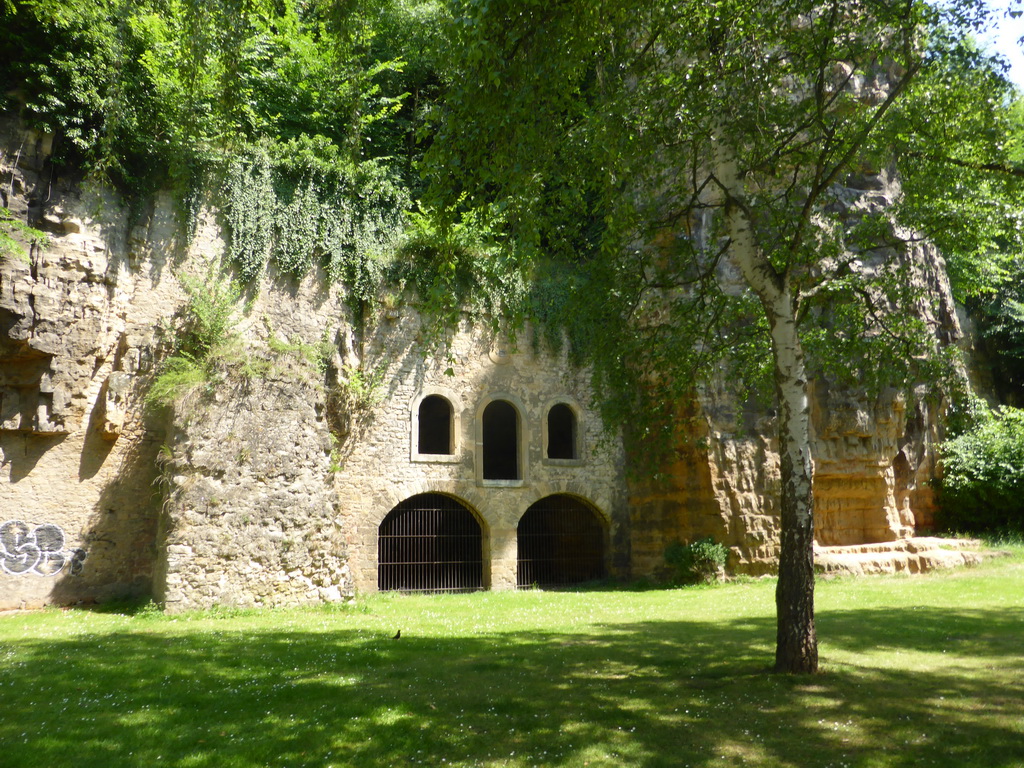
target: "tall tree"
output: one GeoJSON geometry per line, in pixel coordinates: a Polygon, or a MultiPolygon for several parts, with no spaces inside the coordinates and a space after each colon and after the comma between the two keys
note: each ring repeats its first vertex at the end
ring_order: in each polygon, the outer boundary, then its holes
{"type": "MultiPolygon", "coordinates": [[[[866,174],[894,183],[893,144],[913,145],[922,135],[910,101],[918,101],[942,127],[929,158],[937,163],[955,157],[956,133],[977,126],[960,113],[995,111],[1001,98],[998,77],[978,101],[969,66],[944,84],[934,74],[968,28],[983,19],[979,8],[963,3],[942,13],[918,0],[805,0],[666,3],[655,0],[453,0],[453,73],[428,165],[440,203],[485,209],[500,222],[510,254],[534,267],[554,254],[603,278],[601,297],[616,315],[607,329],[637,328],[634,338],[650,341],[636,315],[652,305],[667,306],[671,319],[656,339],[670,351],[655,358],[669,376],[686,378],[715,355],[705,354],[717,341],[736,338],[735,307],[757,306],[771,354],[782,478],[776,670],[811,673],[819,666],[814,620],[812,461],[810,449],[808,341],[829,329],[830,354],[815,354],[815,367],[830,355],[866,372],[883,346],[893,351],[886,317],[921,299],[909,292],[906,271],[882,247],[910,234],[892,221],[896,212],[871,209],[854,178],[866,174]],[[727,275],[739,275],[745,291],[726,291],[727,275]],[[955,88],[937,99],[935,88],[955,88]]],[[[961,172],[1002,163],[995,135],[972,142],[979,153],[957,167],[961,172]]],[[[917,357],[928,351],[927,329],[919,327],[894,333],[901,355],[917,357]]]]}

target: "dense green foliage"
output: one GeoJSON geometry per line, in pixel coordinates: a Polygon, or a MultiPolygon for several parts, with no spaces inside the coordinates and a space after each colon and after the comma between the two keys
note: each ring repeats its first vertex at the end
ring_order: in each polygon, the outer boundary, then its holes
{"type": "MultiPolygon", "coordinates": [[[[967,17],[940,17],[924,4],[869,3],[862,18],[830,6],[811,12],[799,4],[753,8],[742,2],[680,7],[607,1],[598,3],[457,2],[450,28],[452,85],[437,111],[436,137],[426,160],[437,211],[472,208],[494,221],[496,238],[530,277],[531,297],[523,306],[556,344],[568,337],[577,359],[592,363],[606,416],[639,428],[648,448],[672,409],[706,373],[725,364],[729,381],[770,400],[773,386],[768,325],[758,299],[728,264],[720,181],[708,164],[719,136],[736,152],[745,186],[741,206],[774,270],[791,284],[810,376],[871,391],[949,375],[945,360],[932,354],[950,329],[920,322],[921,297],[908,265],[891,256],[915,238],[900,226],[941,236],[962,296],[992,286],[993,243],[1009,253],[1020,246],[1020,182],[1014,175],[993,173],[993,167],[1007,163],[1011,121],[1004,106],[1012,93],[996,61],[977,52],[963,36],[967,17]],[[872,203],[872,193],[896,156],[909,179],[895,212],[872,203]],[[870,89],[883,70],[894,93],[891,105],[870,89]],[[846,35],[846,26],[890,30],[876,35],[846,35]],[[803,9],[814,23],[789,25],[803,9]],[[808,84],[797,100],[788,96],[801,81],[808,84]],[[919,29],[927,30],[928,48],[920,48],[919,29]],[[641,414],[652,414],[651,424],[637,423],[641,414]]],[[[955,9],[970,17],[979,11],[966,3],[955,9]]]]}
{"type": "Polygon", "coordinates": [[[922,73],[910,86],[907,99],[896,105],[898,116],[885,135],[898,169],[904,194],[895,210],[899,217],[934,242],[947,257],[947,265],[956,298],[962,302],[993,287],[1006,277],[1007,262],[1024,252],[1024,209],[1021,205],[1021,158],[1014,148],[1023,127],[1012,104],[1017,94],[1007,79],[999,60],[980,52],[968,37],[945,35],[942,30],[934,30],[922,73]]]}
{"type": "Polygon", "coordinates": [[[992,413],[980,402],[974,409],[973,424],[956,437],[945,442],[942,447],[943,472],[939,489],[940,516],[938,521],[945,529],[972,532],[1024,532],[1024,410],[1006,407],[992,413]]]}
{"type": "Polygon", "coordinates": [[[284,272],[300,275],[320,263],[332,278],[352,281],[355,292],[366,294],[381,253],[390,251],[403,225],[411,190],[418,186],[414,164],[420,150],[415,138],[426,105],[439,91],[429,19],[440,11],[433,2],[389,0],[339,3],[323,0],[19,0],[6,6],[0,56],[0,82],[9,102],[34,129],[54,135],[56,167],[72,170],[83,164],[91,173],[116,185],[137,204],[160,185],[176,188],[188,222],[196,209],[199,191],[225,185],[232,254],[246,280],[260,274],[268,259],[276,259],[284,272]]]}
{"type": "Polygon", "coordinates": [[[900,105],[901,119],[890,136],[904,192],[895,213],[938,246],[945,256],[954,296],[967,309],[974,326],[975,340],[983,358],[974,362],[991,369],[991,387],[1002,402],[1020,403],[1024,397],[1024,212],[1020,185],[1024,174],[1024,103],[1004,78],[999,62],[984,55],[968,40],[935,34],[926,72],[913,85],[912,98],[900,105]],[[977,105],[961,112],[956,120],[941,120],[953,103],[977,105]]]}
{"type": "MultiPolygon", "coordinates": [[[[655,370],[703,370],[726,351],[737,375],[762,391],[770,387],[764,325],[750,297],[723,295],[709,282],[712,272],[685,267],[685,239],[660,240],[659,269],[639,250],[616,263],[599,258],[603,252],[657,237],[682,215],[661,205],[652,224],[650,207],[625,190],[666,178],[636,147],[663,118],[663,93],[705,94],[709,79],[649,53],[680,46],[674,11],[613,3],[571,4],[553,10],[529,2],[519,9],[433,0],[213,0],[18,0],[5,5],[0,76],[8,101],[32,126],[55,135],[58,165],[85,166],[138,198],[167,183],[177,188],[188,212],[194,210],[198,189],[224,186],[232,256],[246,279],[259,274],[270,259],[296,276],[320,264],[331,278],[347,281],[361,301],[379,291],[382,278],[414,272],[431,305],[469,283],[473,300],[492,292],[502,307],[541,320],[552,343],[570,339],[580,358],[615,361],[597,370],[611,415],[637,412],[641,393],[651,396],[646,405],[675,399],[655,370]],[[406,222],[403,214],[422,191],[418,164],[424,146],[439,148],[426,168],[428,179],[443,179],[446,193],[431,203],[451,224],[433,228],[436,235],[453,241],[452,226],[479,230],[469,238],[488,247],[463,249],[425,280],[422,269],[388,271],[384,263],[406,222]],[[690,303],[676,301],[655,308],[682,331],[667,339],[663,321],[639,327],[616,320],[649,310],[652,292],[696,288],[690,303]],[[468,162],[452,149],[468,139],[495,150],[468,162]],[[455,107],[471,107],[471,118],[454,124],[445,100],[450,89],[455,107]],[[493,243],[514,241],[515,261],[493,257],[493,243]],[[650,384],[643,390],[619,380],[627,368],[650,384]],[[491,191],[524,182],[493,207],[491,191]],[[654,33],[657,46],[638,49],[646,30],[654,33]],[[491,120],[487,115],[528,115],[528,120],[491,120]],[[479,275],[467,281],[451,276],[468,268],[479,275]],[[675,335],[702,341],[698,344],[675,344],[675,335]],[[639,76],[638,90],[616,90],[639,76]],[[463,216],[484,205],[487,215],[463,216]]],[[[936,69],[931,94],[940,113],[953,100],[986,102],[999,83],[976,75],[987,65],[969,46],[934,35],[936,69]]],[[[979,109],[968,122],[944,121],[924,110],[904,152],[921,179],[936,171],[913,139],[956,128],[957,159],[978,159],[1000,130],[991,110],[979,109]]],[[[809,344],[831,370],[861,376],[880,369],[875,358],[894,344],[871,349],[852,331],[860,317],[847,313],[809,344]],[[853,354],[863,365],[832,364],[853,354]]],[[[997,210],[999,195],[962,195],[963,182],[945,184],[949,200],[989,207],[985,216],[960,217],[954,227],[936,213],[936,236],[955,236],[975,250],[987,247],[997,219],[1010,234],[1014,223],[997,210]]],[[[823,290],[820,303],[834,308],[857,302],[852,287],[823,290]]],[[[423,225],[414,224],[406,253],[423,253],[423,225]]],[[[703,11],[686,20],[688,34],[716,22],[703,11]]],[[[784,30],[772,28],[766,16],[750,50],[784,30]]],[[[778,77],[796,77],[800,63],[793,60],[778,77]]],[[[692,107],[678,114],[684,127],[697,116],[692,107]]],[[[747,68],[752,84],[766,72],[747,68]]],[[[905,332],[898,346],[902,354],[910,351],[905,332]]],[[[663,125],[652,138],[666,139],[663,125]]]]}
{"type": "Polygon", "coordinates": [[[718,579],[725,565],[728,551],[724,545],[715,541],[711,536],[683,544],[678,542],[668,547],[665,552],[665,562],[676,570],[678,579],[684,583],[704,582],[709,583],[718,579]]]}

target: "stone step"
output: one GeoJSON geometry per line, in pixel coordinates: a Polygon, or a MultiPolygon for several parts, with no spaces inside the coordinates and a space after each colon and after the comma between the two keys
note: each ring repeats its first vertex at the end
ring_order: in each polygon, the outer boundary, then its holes
{"type": "Polygon", "coordinates": [[[821,575],[919,573],[942,568],[951,568],[980,563],[985,555],[980,550],[980,541],[967,539],[946,539],[930,537],[916,537],[896,541],[842,546],[814,547],[815,571],[821,575]]]}

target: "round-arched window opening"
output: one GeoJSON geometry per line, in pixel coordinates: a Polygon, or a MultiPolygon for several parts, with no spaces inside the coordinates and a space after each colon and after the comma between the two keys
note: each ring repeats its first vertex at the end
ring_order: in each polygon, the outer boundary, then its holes
{"type": "Polygon", "coordinates": [[[452,455],[454,448],[452,438],[453,409],[450,402],[441,395],[429,395],[422,400],[419,406],[417,417],[418,424],[417,441],[417,452],[421,454],[444,455],[452,455]]]}
{"type": "Polygon", "coordinates": [[[480,590],[483,585],[482,534],[480,524],[470,510],[455,499],[435,492],[413,496],[397,505],[384,519],[378,528],[378,590],[385,591],[461,592],[480,590]]]}
{"type": "Polygon", "coordinates": [[[485,407],[482,417],[482,443],[483,479],[488,480],[521,480],[519,450],[519,413],[512,404],[503,400],[495,400],[485,407]]]}
{"type": "Polygon", "coordinates": [[[529,507],[520,520],[517,531],[518,555],[517,586],[565,586],[599,579],[605,576],[605,526],[599,515],[585,503],[570,496],[558,494],[543,498],[529,507]]]}
{"type": "Polygon", "coordinates": [[[564,403],[558,403],[549,410],[547,418],[547,459],[576,459],[580,457],[577,445],[577,422],[575,413],[571,407],[564,403]]]}

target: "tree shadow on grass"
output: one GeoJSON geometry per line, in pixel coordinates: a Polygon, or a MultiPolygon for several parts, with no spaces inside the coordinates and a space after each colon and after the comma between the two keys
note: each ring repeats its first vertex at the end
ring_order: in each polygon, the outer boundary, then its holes
{"type": "Polygon", "coordinates": [[[960,664],[919,664],[916,671],[838,663],[824,675],[800,678],[767,674],[774,621],[765,617],[731,624],[665,621],[610,625],[590,634],[515,632],[449,638],[406,636],[396,642],[387,634],[347,628],[345,614],[327,615],[325,632],[240,630],[210,620],[191,633],[162,620],[126,619],[127,631],[18,641],[15,660],[0,668],[0,742],[5,765],[349,766],[460,765],[710,766],[715,765],[830,766],[1020,766],[1024,760],[1024,665],[1019,640],[1024,621],[1020,612],[922,609],[909,621],[882,610],[833,611],[820,619],[835,652],[876,650],[879,645],[921,654],[951,653],[990,669],[984,676],[965,671],[960,664]]]}

